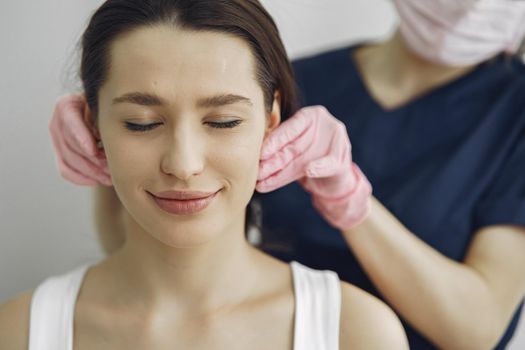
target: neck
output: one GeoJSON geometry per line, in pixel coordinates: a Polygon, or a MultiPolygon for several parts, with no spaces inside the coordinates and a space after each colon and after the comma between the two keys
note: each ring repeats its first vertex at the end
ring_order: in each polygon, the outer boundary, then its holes
{"type": "Polygon", "coordinates": [[[390,39],[382,43],[361,48],[356,52],[355,59],[365,81],[371,89],[376,91],[375,97],[379,100],[384,100],[386,105],[391,105],[395,106],[403,103],[437,87],[459,78],[474,69],[475,65],[458,67],[446,66],[429,61],[412,52],[406,45],[398,30],[390,39]]]}
{"type": "Polygon", "coordinates": [[[402,80],[402,73],[413,81],[420,81],[421,74],[426,77],[434,84],[439,84],[459,78],[473,69],[475,65],[455,67],[439,64],[425,59],[412,52],[406,45],[399,31],[397,31],[385,44],[385,51],[390,54],[393,59],[393,65],[392,76],[402,80]]]}
{"type": "Polygon", "coordinates": [[[207,312],[240,302],[244,298],[251,294],[250,290],[254,285],[257,278],[256,260],[260,253],[244,239],[244,220],[238,220],[222,234],[217,234],[214,240],[195,247],[185,248],[174,248],[161,242],[143,230],[137,223],[130,219],[127,229],[127,234],[125,246],[108,260],[110,267],[118,278],[116,282],[130,300],[140,300],[149,309],[173,309],[183,313],[207,312]]]}

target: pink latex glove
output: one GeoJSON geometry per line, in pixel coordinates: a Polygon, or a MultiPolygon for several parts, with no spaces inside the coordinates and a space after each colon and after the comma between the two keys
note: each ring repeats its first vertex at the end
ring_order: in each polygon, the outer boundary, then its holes
{"type": "Polygon", "coordinates": [[[107,166],[107,162],[103,153],[97,146],[95,138],[88,128],[83,119],[83,114],[86,107],[86,102],[83,95],[68,95],[60,98],[56,103],[54,113],[49,125],[49,131],[50,131],[56,156],[58,169],[63,178],[75,184],[80,185],[91,186],[102,185],[111,186],[112,184],[107,166]]]}
{"type": "Polygon", "coordinates": [[[311,194],[313,205],[330,224],[342,230],[351,228],[362,222],[369,214],[372,188],[369,182],[356,164],[352,162],[351,145],[347,134],[345,125],[334,117],[322,106],[316,106],[303,108],[269,135],[263,145],[259,173],[256,190],[263,193],[272,191],[297,180],[311,194]]]}

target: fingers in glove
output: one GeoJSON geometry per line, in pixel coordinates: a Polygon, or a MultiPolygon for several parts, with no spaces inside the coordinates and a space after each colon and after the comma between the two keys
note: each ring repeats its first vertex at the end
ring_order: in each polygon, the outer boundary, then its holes
{"type": "Polygon", "coordinates": [[[86,107],[86,103],[82,96],[78,95],[71,95],[63,97],[57,102],[53,116],[55,133],[60,131],[62,134],[62,138],[66,140],[71,147],[75,149],[79,153],[84,153],[89,156],[95,156],[97,152],[96,142],[94,137],[83,120],[83,112],[86,107]]]}
{"type": "Polygon", "coordinates": [[[75,171],[66,164],[61,157],[56,157],[60,174],[64,179],[77,185],[86,186],[98,186],[98,181],[90,178],[79,173],[75,171]]]}
{"type": "MultiPolygon", "coordinates": [[[[293,162],[299,162],[304,165],[305,161],[301,159],[305,153],[312,147],[312,142],[314,130],[312,128],[308,128],[300,135],[291,142],[287,144],[269,158],[260,162],[259,174],[258,175],[258,180],[263,180],[275,174],[289,166],[293,162]]],[[[303,175],[303,171],[301,169],[301,175],[303,175]]]]}
{"type": "Polygon", "coordinates": [[[105,158],[100,156],[100,150],[96,146],[95,138],[91,137],[93,139],[86,141],[81,141],[85,143],[81,145],[79,140],[71,137],[64,137],[63,141],[69,149],[73,151],[74,153],[82,156],[85,158],[89,159],[92,163],[98,167],[103,167],[105,163],[105,158]],[[86,152],[89,147],[90,151],[86,152]],[[93,146],[94,150],[91,149],[93,146]]]}
{"type": "Polygon", "coordinates": [[[101,182],[99,183],[107,184],[109,177],[106,170],[93,162],[82,154],[77,153],[68,147],[61,138],[52,138],[59,161],[59,170],[64,173],[64,177],[69,174],[73,176],[72,182],[79,181],[83,179],[88,179],[101,182]],[[80,174],[82,178],[80,178],[74,174],[80,174]]]}
{"type": "Polygon", "coordinates": [[[65,179],[70,181],[78,185],[94,186],[98,185],[113,186],[111,178],[108,174],[102,172],[85,174],[77,170],[69,164],[64,159],[60,158],[59,163],[59,168],[62,175],[65,179]]]}
{"type": "Polygon", "coordinates": [[[258,181],[256,186],[256,190],[263,193],[272,191],[281,187],[283,187],[305,176],[304,172],[303,165],[295,162],[291,162],[288,166],[263,180],[258,181]]]}
{"type": "Polygon", "coordinates": [[[305,114],[298,112],[297,114],[284,122],[275,130],[271,133],[265,141],[263,147],[261,154],[261,160],[265,160],[269,158],[281,149],[302,135],[310,125],[310,121],[305,114]]]}

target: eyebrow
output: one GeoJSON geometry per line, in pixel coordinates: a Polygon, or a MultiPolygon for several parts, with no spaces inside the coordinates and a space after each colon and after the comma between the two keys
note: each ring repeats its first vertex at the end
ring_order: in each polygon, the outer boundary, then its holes
{"type": "Polygon", "coordinates": [[[113,104],[125,103],[129,103],[134,104],[145,106],[154,106],[165,105],[166,101],[158,96],[153,94],[136,92],[127,93],[119,97],[113,99],[113,104]]]}
{"type": "Polygon", "coordinates": [[[253,104],[249,98],[243,96],[232,94],[223,94],[215,96],[201,99],[197,102],[197,106],[204,108],[217,107],[234,104],[239,103],[243,103],[253,107],[253,104]]]}
{"type": "MultiPolygon", "coordinates": [[[[128,103],[146,106],[160,106],[169,104],[166,100],[154,94],[137,92],[130,93],[127,93],[119,97],[113,99],[113,104],[128,103]]],[[[202,98],[197,101],[197,106],[203,108],[219,107],[239,103],[243,103],[253,107],[252,101],[246,97],[234,94],[222,94],[214,96],[202,98]]]]}

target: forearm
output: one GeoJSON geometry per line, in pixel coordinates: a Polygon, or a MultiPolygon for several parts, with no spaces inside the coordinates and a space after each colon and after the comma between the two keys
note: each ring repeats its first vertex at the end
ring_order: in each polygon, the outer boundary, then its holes
{"type": "Polygon", "coordinates": [[[347,242],[368,275],[386,299],[403,318],[440,348],[453,349],[477,349],[490,348],[494,345],[506,323],[500,316],[489,287],[481,275],[475,270],[466,265],[449,259],[422,241],[409,231],[389,212],[377,200],[373,199],[372,208],[369,218],[361,225],[343,233],[347,242]]]}
{"type": "Polygon", "coordinates": [[[125,212],[121,203],[113,187],[97,186],[94,191],[93,210],[96,231],[101,245],[105,253],[109,255],[113,253],[123,245],[125,240],[125,212]]]}

